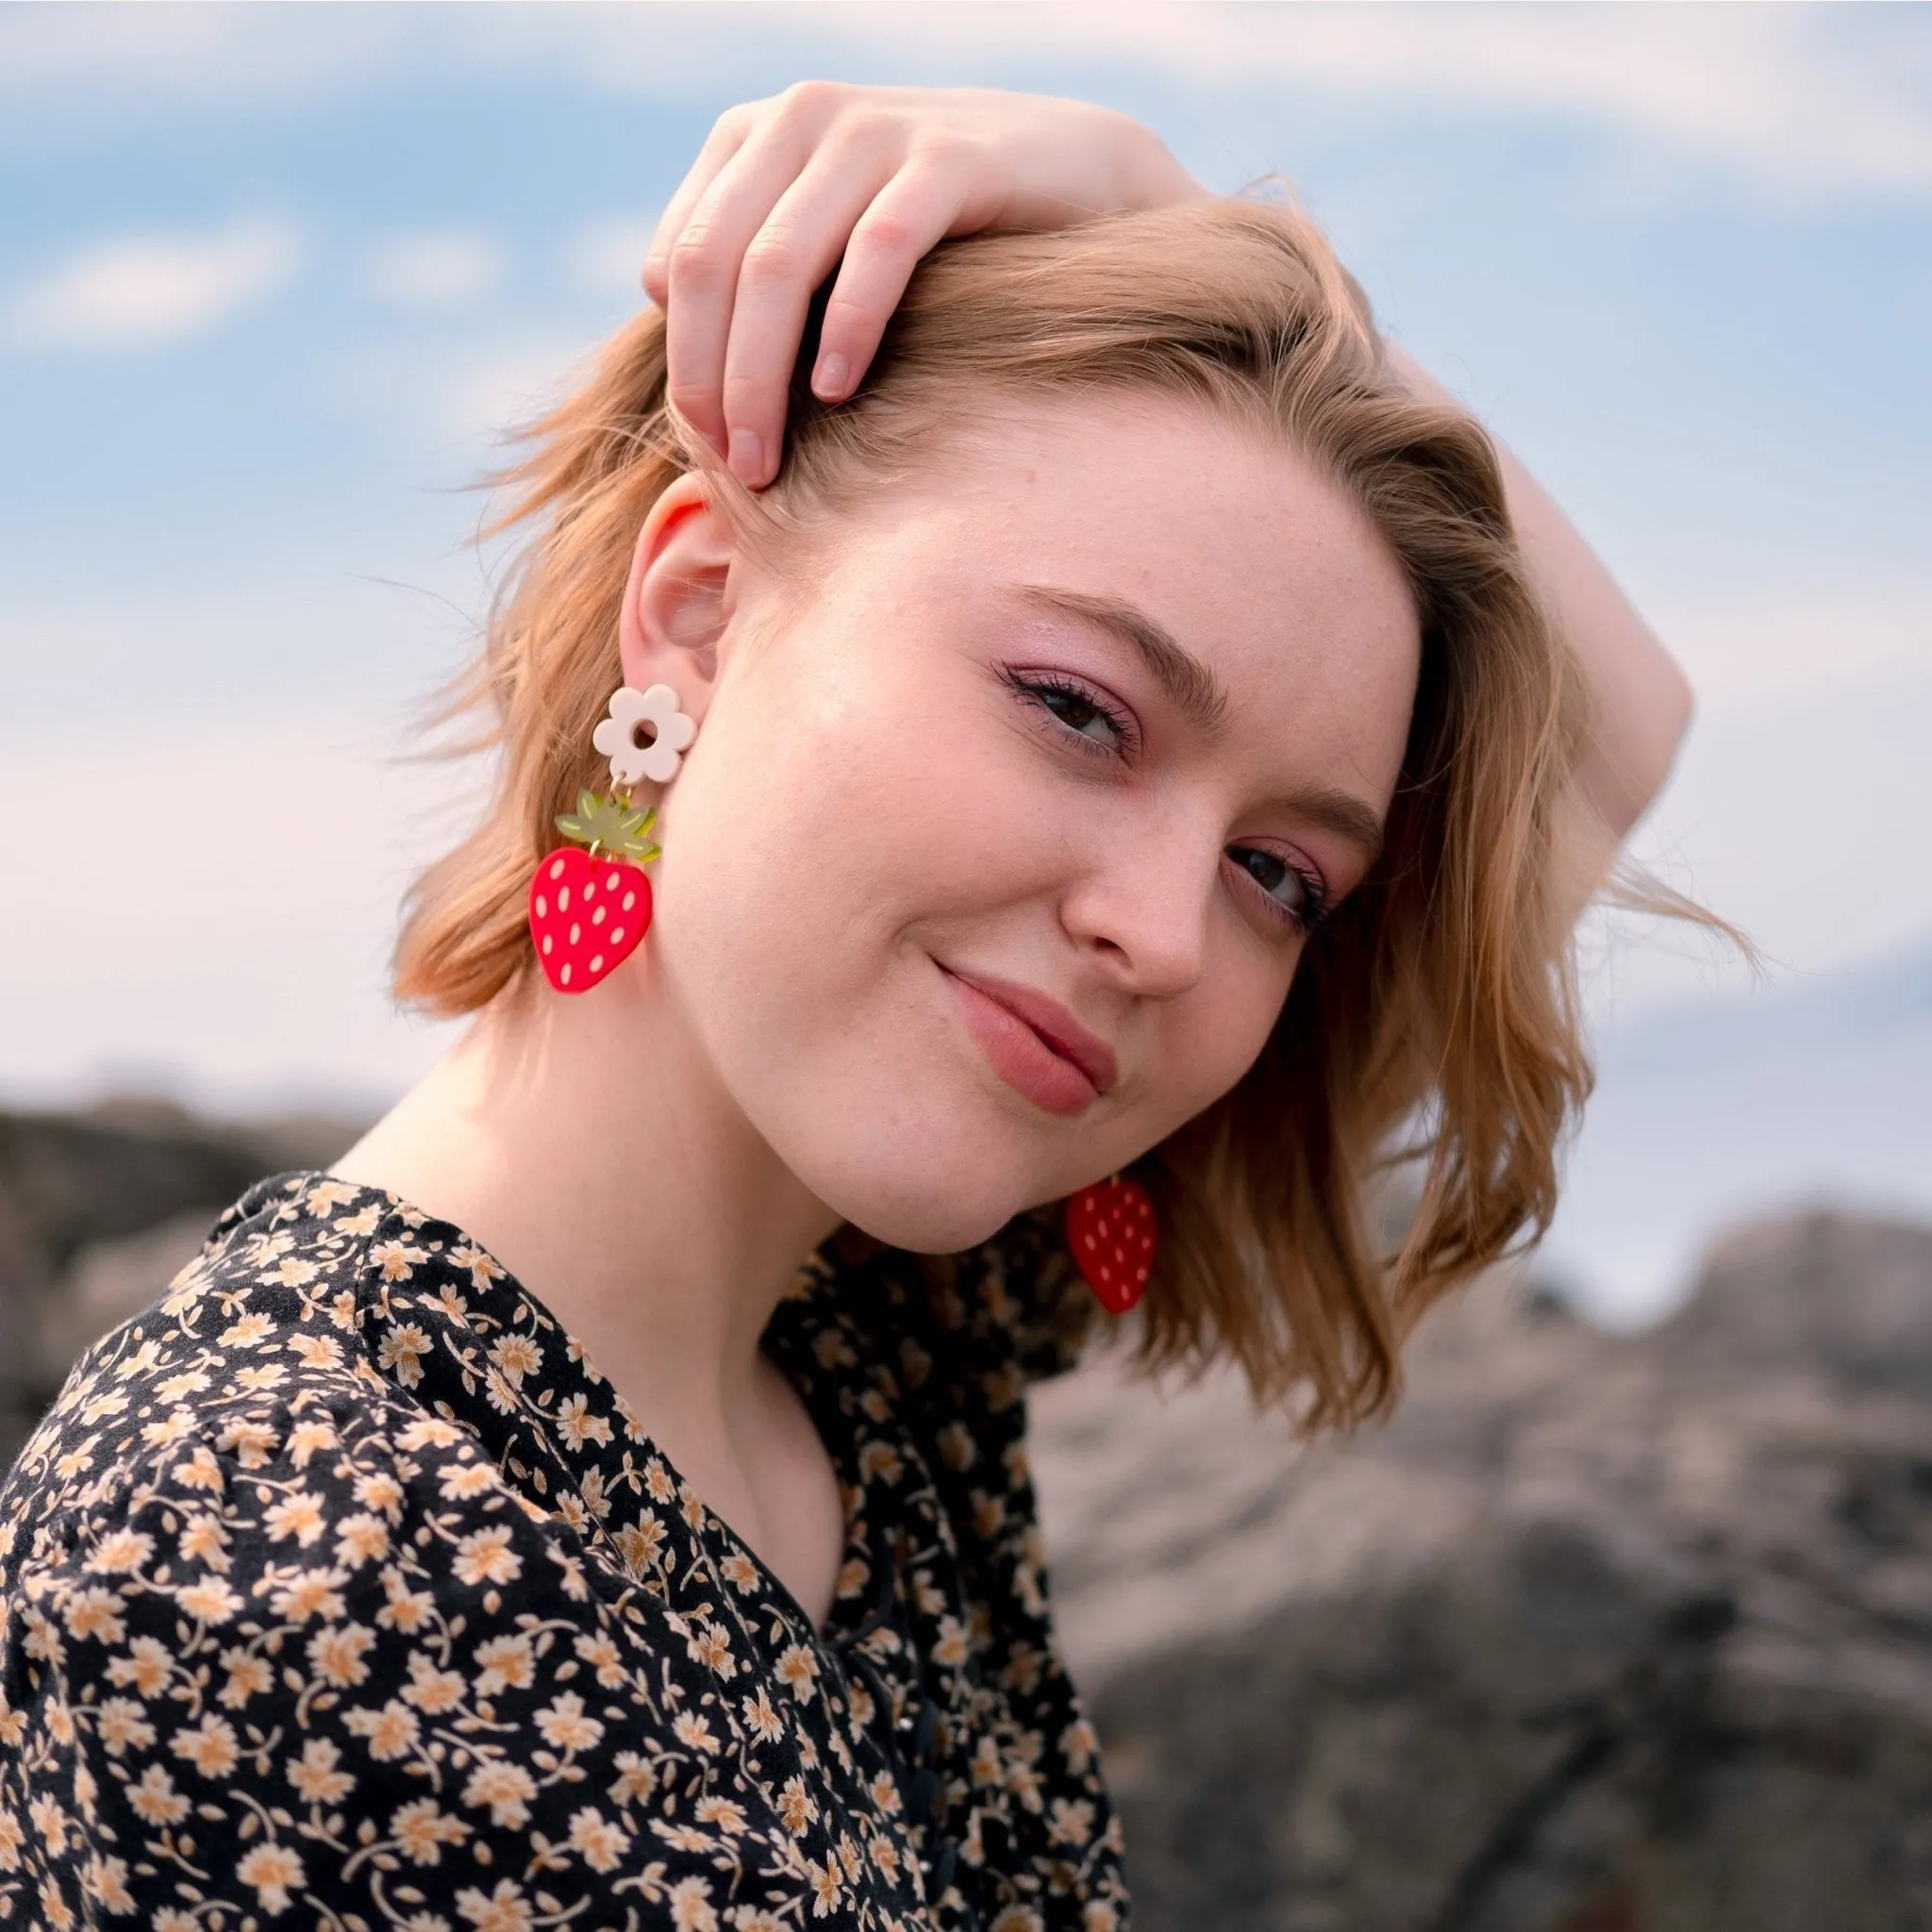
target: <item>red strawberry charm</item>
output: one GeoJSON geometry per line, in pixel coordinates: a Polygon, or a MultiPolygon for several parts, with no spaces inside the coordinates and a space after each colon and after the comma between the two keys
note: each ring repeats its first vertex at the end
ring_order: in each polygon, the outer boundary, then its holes
{"type": "Polygon", "coordinates": [[[1115,1315],[1125,1313],[1141,1299],[1150,1275],[1156,1250],[1157,1230],[1153,1204],[1144,1187],[1131,1178],[1118,1177],[1082,1189],[1068,1199],[1065,1219],[1066,1238],[1074,1261],[1103,1307],[1115,1315]]]}
{"type": "Polygon", "coordinates": [[[586,791],[579,794],[577,811],[555,821],[567,837],[589,845],[588,852],[567,844],[554,848],[541,859],[530,887],[528,922],[537,957],[549,984],[560,993],[578,993],[595,987],[635,950],[650,924],[653,909],[652,886],[640,865],[658,856],[660,849],[646,837],[656,813],[586,791]]]}

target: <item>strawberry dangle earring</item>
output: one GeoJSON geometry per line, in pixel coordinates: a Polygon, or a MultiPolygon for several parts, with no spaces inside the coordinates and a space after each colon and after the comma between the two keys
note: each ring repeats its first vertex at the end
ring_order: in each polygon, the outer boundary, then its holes
{"type": "Polygon", "coordinates": [[[615,692],[592,735],[592,745],[609,759],[611,795],[580,791],[575,813],[560,815],[554,822],[571,843],[554,847],[540,862],[530,889],[528,922],[538,958],[549,984],[559,992],[579,993],[599,984],[638,947],[652,919],[652,887],[641,867],[661,855],[649,837],[657,810],[632,805],[632,788],[641,782],[669,783],[695,734],[695,722],[680,710],[675,690],[660,682],[640,691],[625,686],[615,692]],[[648,725],[650,736],[640,741],[640,730],[648,725]]]}
{"type": "Polygon", "coordinates": [[[1118,1174],[1080,1190],[1067,1199],[1064,1234],[1076,1265],[1103,1307],[1115,1315],[1124,1314],[1141,1300],[1150,1275],[1157,1245],[1157,1225],[1152,1201],[1145,1188],[1133,1178],[1118,1174]]]}

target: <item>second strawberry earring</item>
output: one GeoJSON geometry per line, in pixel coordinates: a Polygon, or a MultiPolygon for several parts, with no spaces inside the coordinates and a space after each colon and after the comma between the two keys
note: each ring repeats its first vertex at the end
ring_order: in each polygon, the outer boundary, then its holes
{"type": "Polygon", "coordinates": [[[1116,1175],[1078,1191],[1067,1201],[1064,1222],[1066,1239],[1076,1266],[1104,1307],[1113,1315],[1124,1314],[1141,1300],[1152,1272],[1157,1245],[1157,1223],[1152,1200],[1145,1188],[1131,1176],[1116,1175]]]}
{"type": "Polygon", "coordinates": [[[568,842],[554,848],[541,858],[531,884],[527,917],[536,955],[548,982],[558,992],[581,993],[600,983],[637,948],[652,919],[652,887],[641,867],[659,856],[660,848],[648,838],[657,810],[633,806],[631,789],[640,782],[667,783],[675,774],[697,729],[669,685],[656,684],[641,691],[625,686],[613,694],[592,735],[592,746],[609,759],[610,795],[580,791],[575,810],[554,821],[568,842]]]}

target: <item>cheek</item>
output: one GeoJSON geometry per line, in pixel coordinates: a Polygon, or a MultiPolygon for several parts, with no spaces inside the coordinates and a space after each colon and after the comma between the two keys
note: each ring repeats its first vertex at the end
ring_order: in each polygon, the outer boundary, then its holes
{"type": "Polygon", "coordinates": [[[1150,1144],[1210,1107],[1240,1083],[1260,1055],[1279,1019],[1299,954],[1285,957],[1263,952],[1238,936],[1212,950],[1199,988],[1162,1016],[1158,1091],[1149,1096],[1158,1129],[1150,1138],[1150,1144]]]}
{"type": "MultiPolygon", "coordinates": [[[[909,921],[997,905],[1026,890],[1039,869],[1038,856],[1060,851],[1067,826],[1040,774],[1037,753],[998,718],[978,678],[951,655],[924,652],[908,639],[891,652],[751,688],[708,748],[715,754],[704,803],[708,856],[724,838],[740,842],[743,864],[800,919],[821,926],[832,949],[909,921]]],[[[676,825],[667,813],[666,866],[676,825]]]]}
{"type": "Polygon", "coordinates": [[[819,665],[809,676],[794,675],[810,646],[787,638],[770,647],[797,658],[753,675],[708,721],[659,821],[664,855],[658,868],[662,949],[679,963],[679,979],[709,1006],[727,985],[737,999],[748,982],[766,988],[759,1004],[791,1003],[807,1017],[833,996],[848,1002],[866,996],[898,929],[965,888],[1000,847],[977,806],[984,773],[953,729],[884,677],[819,665]]]}

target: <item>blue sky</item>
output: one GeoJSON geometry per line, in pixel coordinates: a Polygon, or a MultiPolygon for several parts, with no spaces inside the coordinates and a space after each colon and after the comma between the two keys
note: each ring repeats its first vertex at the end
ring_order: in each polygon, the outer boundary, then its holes
{"type": "MultiPolygon", "coordinates": [[[[1149,121],[1205,182],[1226,190],[1278,170],[1326,224],[1394,331],[1527,457],[1621,574],[1694,675],[1702,711],[1676,781],[1642,837],[1644,856],[1746,925],[1792,984],[1823,983],[1932,940],[1932,9],[1894,7],[1025,6],[0,8],[0,891],[38,914],[0,941],[0,1093],[64,1098],[135,1080],[235,1105],[290,1096],[377,1098],[425,1064],[436,1037],[387,1012],[379,974],[400,885],[436,843],[442,783],[396,760],[412,704],[457,660],[486,587],[465,547],[495,428],[527,412],[630,305],[649,225],[719,109],[802,76],[999,84],[1100,98],[1149,121]],[[104,902],[60,826],[75,781],[109,785],[130,825],[104,902]]],[[[1593,941],[1598,1009],[1607,1015],[1746,981],[1701,946],[1628,928],[1593,941]]]]}

